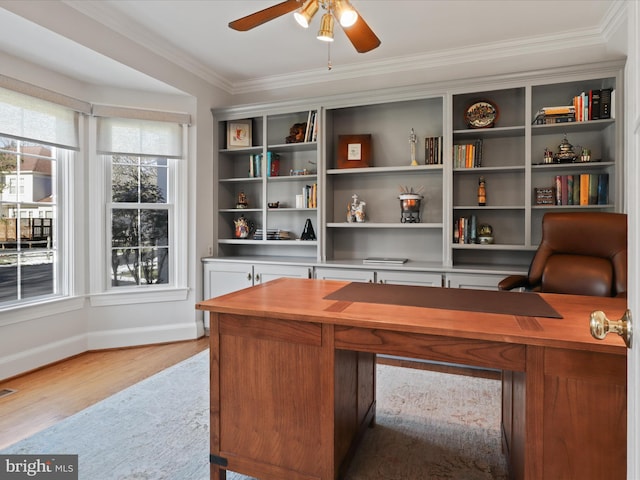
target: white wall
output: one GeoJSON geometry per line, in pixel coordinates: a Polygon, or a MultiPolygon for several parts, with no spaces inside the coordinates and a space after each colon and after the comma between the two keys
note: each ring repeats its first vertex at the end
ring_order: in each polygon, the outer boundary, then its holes
{"type": "Polygon", "coordinates": [[[212,190],[213,122],[210,109],[227,101],[227,95],[202,80],[139,46],[128,43],[121,36],[113,34],[92,22],[83,22],[77,18],[77,13],[60,2],[17,2],[26,16],[35,19],[45,18],[51,28],[66,36],[73,37],[90,46],[98,44],[97,50],[124,63],[135,64],[135,68],[175,87],[177,93],[168,95],[159,93],[99,88],[48,70],[1,52],[2,74],[92,103],[101,103],[190,113],[192,120],[190,131],[188,187],[188,273],[186,298],[176,301],[120,305],[92,306],[88,286],[92,253],[87,243],[90,212],[87,207],[92,188],[88,179],[88,168],[80,162],[76,166],[75,212],[78,219],[74,235],[73,264],[76,280],[76,296],[70,300],[55,302],[47,305],[0,312],[0,380],[91,349],[108,348],[197,338],[203,334],[203,313],[195,311],[195,303],[202,298],[202,279],[200,258],[208,254],[208,247],[213,244],[212,190]]]}

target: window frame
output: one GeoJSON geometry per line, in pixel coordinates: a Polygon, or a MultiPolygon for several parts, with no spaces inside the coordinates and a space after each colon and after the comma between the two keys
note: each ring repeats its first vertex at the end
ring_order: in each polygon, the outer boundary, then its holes
{"type": "Polygon", "coordinates": [[[88,139],[90,155],[88,178],[89,183],[98,187],[96,193],[89,196],[89,208],[91,212],[101,213],[89,217],[90,242],[90,258],[102,258],[102,261],[91,262],[89,283],[90,287],[90,302],[92,306],[103,306],[186,300],[189,290],[187,286],[188,262],[187,240],[188,210],[188,124],[182,124],[182,153],[179,159],[168,157],[168,196],[173,200],[169,206],[169,218],[170,282],[166,284],[141,285],[112,287],[111,279],[111,208],[120,204],[111,202],[112,175],[110,155],[97,151],[97,117],[93,116],[89,118],[89,132],[88,139]]]}
{"type": "MultiPolygon", "coordinates": [[[[80,157],[80,152],[73,148],[50,145],[46,142],[15,136],[2,134],[2,138],[11,138],[17,141],[47,146],[56,149],[56,154],[48,161],[55,162],[55,175],[52,181],[52,193],[56,199],[52,218],[54,219],[53,226],[52,244],[48,249],[54,257],[52,268],[52,293],[18,299],[12,301],[0,302],[0,313],[10,312],[14,315],[16,310],[68,299],[75,294],[73,274],[75,262],[70,245],[73,245],[72,234],[74,230],[75,218],[71,202],[73,183],[72,179],[74,166],[80,157]]],[[[6,202],[11,204],[28,203],[20,199],[21,193],[7,193],[16,197],[15,202],[6,202]]],[[[22,180],[13,185],[24,184],[24,178],[19,173],[15,180],[22,180]]],[[[17,248],[16,255],[30,253],[17,248]]],[[[9,322],[2,321],[1,324],[15,323],[15,319],[9,322]]],[[[35,217],[21,216],[17,219],[35,217]]],[[[29,315],[25,319],[34,318],[29,315]]],[[[80,118],[77,123],[82,123],[80,118]]]]}

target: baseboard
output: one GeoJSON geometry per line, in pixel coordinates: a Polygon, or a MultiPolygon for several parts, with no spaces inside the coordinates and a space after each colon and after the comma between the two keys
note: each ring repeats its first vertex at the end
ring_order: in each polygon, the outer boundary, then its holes
{"type": "Polygon", "coordinates": [[[10,378],[35,370],[42,367],[65,359],[87,351],[87,340],[86,335],[82,334],[66,339],[50,343],[25,350],[15,354],[4,357],[0,357],[0,380],[4,380],[10,378]]]}
{"type": "Polygon", "coordinates": [[[182,323],[158,326],[127,328],[94,332],[90,332],[87,336],[87,342],[88,350],[96,350],[154,344],[166,343],[185,340],[191,340],[201,337],[204,333],[201,323],[195,321],[191,323],[182,323]]]}

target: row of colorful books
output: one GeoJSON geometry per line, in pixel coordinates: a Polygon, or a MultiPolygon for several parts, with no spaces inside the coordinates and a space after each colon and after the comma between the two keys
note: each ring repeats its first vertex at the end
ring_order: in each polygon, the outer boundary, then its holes
{"type": "Polygon", "coordinates": [[[474,143],[466,144],[453,145],[453,168],[474,168],[482,166],[482,139],[478,139],[473,142],[474,143]]]}
{"type": "Polygon", "coordinates": [[[305,185],[302,189],[303,200],[303,204],[302,208],[317,208],[317,184],[315,183],[311,185],[305,185]]]}
{"type": "Polygon", "coordinates": [[[573,104],[575,108],[576,120],[579,122],[593,120],[614,118],[613,111],[615,96],[614,90],[610,87],[605,89],[590,90],[587,92],[583,92],[579,95],[573,97],[573,104]]]}
{"type": "MultiPolygon", "coordinates": [[[[262,176],[263,168],[263,154],[253,154],[249,156],[249,170],[248,175],[252,178],[257,178],[262,176]]],[[[268,150],[267,155],[267,160],[265,170],[267,176],[279,176],[280,172],[280,156],[268,150]]]]}
{"type": "Polygon", "coordinates": [[[454,231],[453,242],[460,244],[473,244],[478,243],[477,230],[477,219],[476,215],[470,215],[457,218],[454,223],[454,231]]]}
{"type": "MultiPolygon", "coordinates": [[[[609,174],[605,173],[595,174],[556,175],[553,188],[553,204],[558,205],[607,205],[609,202],[609,174]]],[[[538,199],[538,204],[550,204],[549,198],[542,197],[538,199]]]]}
{"type": "Polygon", "coordinates": [[[589,121],[593,120],[614,118],[615,94],[615,90],[611,88],[595,89],[582,92],[572,98],[570,105],[565,105],[545,107],[541,108],[536,114],[532,123],[534,125],[589,121]]]}
{"type": "Polygon", "coordinates": [[[437,137],[425,137],[425,164],[429,165],[442,164],[443,162],[443,139],[442,135],[437,137]]]}

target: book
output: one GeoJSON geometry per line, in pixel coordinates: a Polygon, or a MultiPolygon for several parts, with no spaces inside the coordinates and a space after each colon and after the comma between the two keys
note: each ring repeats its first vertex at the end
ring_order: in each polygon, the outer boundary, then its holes
{"type": "Polygon", "coordinates": [[[590,90],[590,106],[591,104],[590,111],[590,120],[596,120],[600,119],[600,90],[598,89],[596,90],[590,90]]]}
{"type": "Polygon", "coordinates": [[[574,177],[573,186],[573,191],[572,196],[574,205],[580,205],[580,179],[579,175],[576,174],[574,177]]]}
{"type": "Polygon", "coordinates": [[[608,186],[609,174],[605,173],[598,175],[597,201],[597,205],[607,205],[609,201],[608,196],[608,186]]]}
{"type": "Polygon", "coordinates": [[[308,142],[310,138],[310,133],[312,130],[312,122],[313,112],[311,109],[308,113],[305,131],[303,142],[308,142]]]}
{"type": "Polygon", "coordinates": [[[580,198],[579,205],[589,205],[589,174],[580,174],[580,198]]]}
{"type": "Polygon", "coordinates": [[[568,179],[567,175],[562,175],[560,179],[561,181],[561,205],[567,205],[569,204],[568,199],[568,179]]]}
{"type": "Polygon", "coordinates": [[[274,176],[279,176],[280,163],[280,159],[279,155],[269,151],[267,153],[267,165],[266,170],[268,178],[274,176]]]}
{"type": "Polygon", "coordinates": [[[612,98],[612,93],[613,89],[609,88],[605,89],[601,89],[600,94],[600,110],[599,119],[607,119],[612,118],[611,114],[612,98]]]}
{"type": "MultiPolygon", "coordinates": [[[[456,145],[453,146],[453,160],[454,168],[474,168],[482,166],[482,161],[483,157],[482,150],[482,140],[477,138],[473,143],[456,145]]],[[[441,157],[439,163],[443,163],[441,157]]]]}
{"type": "Polygon", "coordinates": [[[409,259],[405,258],[381,257],[368,257],[363,260],[363,264],[405,264],[409,259]]]}
{"type": "Polygon", "coordinates": [[[575,114],[567,114],[569,115],[546,116],[536,117],[534,120],[533,125],[542,125],[562,123],[576,122],[575,114]]]}
{"type": "Polygon", "coordinates": [[[575,107],[572,105],[565,106],[560,106],[544,107],[539,111],[546,115],[551,115],[564,114],[575,113],[575,107]]]}
{"type": "Polygon", "coordinates": [[[443,136],[437,137],[425,137],[425,164],[429,165],[442,164],[443,159],[442,152],[443,136]]]}
{"type": "Polygon", "coordinates": [[[589,182],[588,205],[596,205],[598,202],[598,174],[589,174],[589,182]]]}

